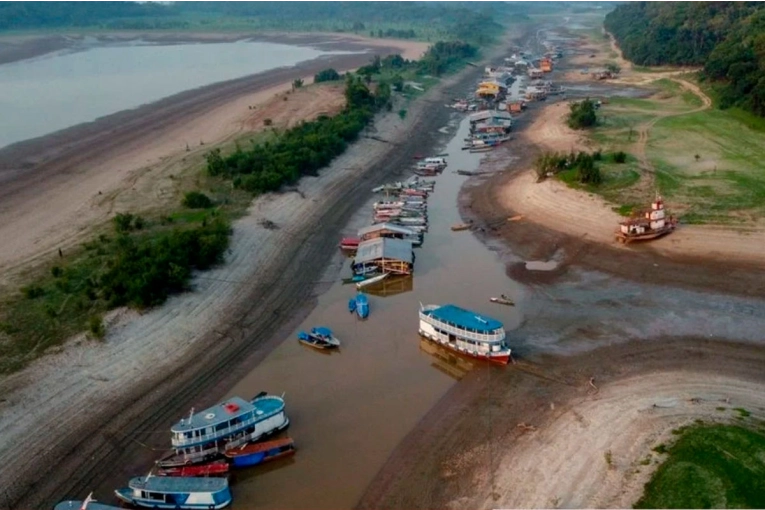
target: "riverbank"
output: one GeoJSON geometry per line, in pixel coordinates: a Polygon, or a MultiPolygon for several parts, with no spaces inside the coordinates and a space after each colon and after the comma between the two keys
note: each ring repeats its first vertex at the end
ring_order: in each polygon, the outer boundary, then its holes
{"type": "MultiPolygon", "coordinates": [[[[120,209],[114,198],[132,190],[140,178],[151,181],[176,159],[192,158],[206,152],[209,146],[231,140],[250,130],[248,120],[257,113],[257,108],[278,94],[290,90],[293,79],[302,78],[309,84],[316,72],[329,67],[343,71],[366,64],[375,53],[359,53],[321,58],[294,66],[187,91],[135,109],[120,112],[39,138],[11,145],[0,150],[0,205],[7,220],[0,227],[0,236],[9,241],[0,247],[0,286],[12,284],[21,271],[45,261],[59,249],[67,250],[92,234],[92,226],[103,222],[120,209]]],[[[344,41],[341,45],[347,50],[363,51],[370,47],[344,41]]],[[[398,52],[399,48],[384,47],[374,49],[381,54],[398,52]]],[[[295,118],[310,117],[306,112],[292,111],[295,118]]]]}
{"type": "Polygon", "coordinates": [[[344,226],[351,212],[367,199],[369,188],[402,173],[411,165],[411,155],[434,143],[450,112],[443,108],[432,110],[479,75],[473,68],[446,80],[409,105],[404,119],[395,112],[379,117],[374,124],[375,138],[362,138],[317,177],[302,179],[297,192],[264,195],[254,202],[247,216],[236,223],[227,265],[195,278],[196,291],[173,298],[165,306],[142,315],[122,311],[113,317],[104,343],[96,345],[76,339],[61,353],[45,357],[29,369],[7,379],[2,388],[7,397],[1,412],[5,429],[0,445],[3,459],[9,459],[0,470],[0,478],[12,506],[37,507],[96,489],[96,495],[108,498],[111,490],[151,465],[158,453],[151,448],[165,448],[167,427],[192,406],[199,408],[215,403],[237,381],[257,364],[309,310],[314,299],[308,290],[316,283],[314,273],[305,269],[319,267],[335,254],[338,231],[344,226]],[[57,441],[51,445],[26,436],[30,427],[46,429],[57,441]],[[264,219],[274,223],[277,229],[262,227],[264,219]],[[149,443],[136,438],[158,438],[149,443]],[[87,414],[76,411],[87,407],[87,414]]]}
{"type": "Polygon", "coordinates": [[[4,64],[41,56],[58,51],[74,51],[87,45],[140,41],[158,44],[202,43],[231,42],[246,40],[259,41],[293,45],[305,45],[327,50],[349,51],[352,46],[356,50],[359,46],[384,49],[395,48],[405,59],[416,60],[427,50],[429,43],[411,40],[363,37],[355,34],[333,33],[277,32],[256,33],[239,31],[227,32],[131,31],[108,31],[90,30],[85,32],[79,31],[62,31],[52,35],[48,33],[32,33],[4,34],[0,35],[0,64],[4,64]]]}

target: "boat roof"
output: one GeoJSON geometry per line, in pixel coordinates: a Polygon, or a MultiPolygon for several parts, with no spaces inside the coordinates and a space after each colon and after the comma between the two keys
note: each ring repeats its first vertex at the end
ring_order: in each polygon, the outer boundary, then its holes
{"type": "Polygon", "coordinates": [[[257,414],[269,414],[277,411],[280,407],[284,407],[284,401],[278,396],[270,395],[258,398],[250,402],[236,396],[191,416],[191,419],[187,418],[182,419],[170,428],[172,432],[182,432],[210,426],[227,421],[236,416],[255,410],[257,414]]]}
{"type": "Polygon", "coordinates": [[[466,328],[481,332],[488,332],[503,328],[503,324],[497,320],[462,308],[452,304],[447,304],[431,311],[430,315],[435,318],[466,328]]]}
{"type": "MultiPolygon", "coordinates": [[[[54,510],[80,510],[84,501],[78,500],[70,500],[68,501],[62,501],[55,505],[54,510]]],[[[104,504],[91,499],[86,508],[88,510],[121,510],[120,507],[113,506],[104,504]]]]}
{"type": "Polygon", "coordinates": [[[413,259],[412,243],[407,240],[381,237],[360,242],[358,246],[355,261],[357,263],[369,262],[380,258],[395,259],[411,263],[413,259]]]}
{"type": "Polygon", "coordinates": [[[368,298],[366,294],[362,293],[358,293],[356,297],[356,301],[359,302],[364,303],[368,303],[368,298]]]}
{"type": "Polygon", "coordinates": [[[313,332],[320,335],[325,336],[332,336],[332,332],[329,328],[322,326],[317,327],[313,328],[313,332]]]}
{"type": "Polygon", "coordinates": [[[148,477],[135,477],[130,480],[129,487],[133,489],[170,493],[212,492],[216,492],[224,489],[228,486],[228,482],[227,478],[221,477],[180,477],[150,476],[148,477]]]}
{"type": "Polygon", "coordinates": [[[412,230],[399,226],[389,223],[382,223],[378,224],[369,226],[359,229],[358,233],[359,237],[363,236],[370,233],[379,231],[383,230],[387,230],[405,235],[415,234],[412,230]]]}

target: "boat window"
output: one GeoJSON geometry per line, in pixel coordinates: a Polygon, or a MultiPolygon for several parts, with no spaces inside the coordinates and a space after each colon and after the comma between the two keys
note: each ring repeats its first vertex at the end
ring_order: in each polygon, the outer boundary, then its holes
{"type": "Polygon", "coordinates": [[[228,427],[228,422],[224,422],[217,424],[215,427],[215,431],[219,431],[224,429],[228,427]]]}

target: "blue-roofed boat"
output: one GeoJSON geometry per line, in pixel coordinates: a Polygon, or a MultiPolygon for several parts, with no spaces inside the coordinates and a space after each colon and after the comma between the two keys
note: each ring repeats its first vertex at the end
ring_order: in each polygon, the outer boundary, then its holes
{"type": "Polygon", "coordinates": [[[511,350],[505,341],[506,336],[503,324],[498,320],[464,309],[452,304],[445,305],[420,305],[419,319],[419,333],[424,337],[458,353],[475,358],[489,360],[496,363],[507,364],[511,358],[511,350]]]}
{"type": "Polygon", "coordinates": [[[355,299],[356,305],[355,309],[358,317],[364,319],[368,317],[370,309],[369,305],[369,301],[367,295],[363,293],[358,293],[355,299]]]}
{"type": "Polygon", "coordinates": [[[237,397],[233,397],[217,405],[195,414],[193,410],[188,418],[181,420],[171,427],[171,441],[174,452],[156,462],[162,468],[182,466],[206,462],[220,458],[226,450],[238,447],[249,442],[261,439],[287,428],[289,424],[289,420],[285,413],[285,401],[280,397],[262,393],[250,401],[237,397]]]}
{"type": "Polygon", "coordinates": [[[333,349],[339,347],[340,343],[339,339],[335,337],[330,329],[325,327],[317,327],[312,329],[309,333],[302,331],[298,332],[298,340],[305,345],[319,349],[333,349]]]}
{"type": "Polygon", "coordinates": [[[74,500],[62,501],[55,505],[54,510],[121,510],[120,507],[117,507],[100,503],[93,499],[91,492],[86,499],[82,501],[78,500],[74,500]]]}
{"type": "Polygon", "coordinates": [[[352,313],[356,311],[356,300],[355,298],[351,298],[349,299],[348,308],[350,313],[352,313]]]}
{"type": "Polygon", "coordinates": [[[170,509],[220,509],[230,505],[232,498],[227,478],[199,477],[160,477],[149,476],[131,478],[128,487],[115,490],[116,496],[122,501],[132,505],[149,508],[170,509]]]}

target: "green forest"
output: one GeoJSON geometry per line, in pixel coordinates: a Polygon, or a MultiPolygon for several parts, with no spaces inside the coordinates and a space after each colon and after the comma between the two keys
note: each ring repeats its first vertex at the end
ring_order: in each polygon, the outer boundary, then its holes
{"type": "Polygon", "coordinates": [[[626,58],[639,65],[690,65],[702,67],[701,77],[711,83],[716,92],[720,108],[739,106],[761,116],[765,116],[765,4],[757,2],[634,2],[620,5],[606,16],[604,26],[614,36],[626,58]]]}

